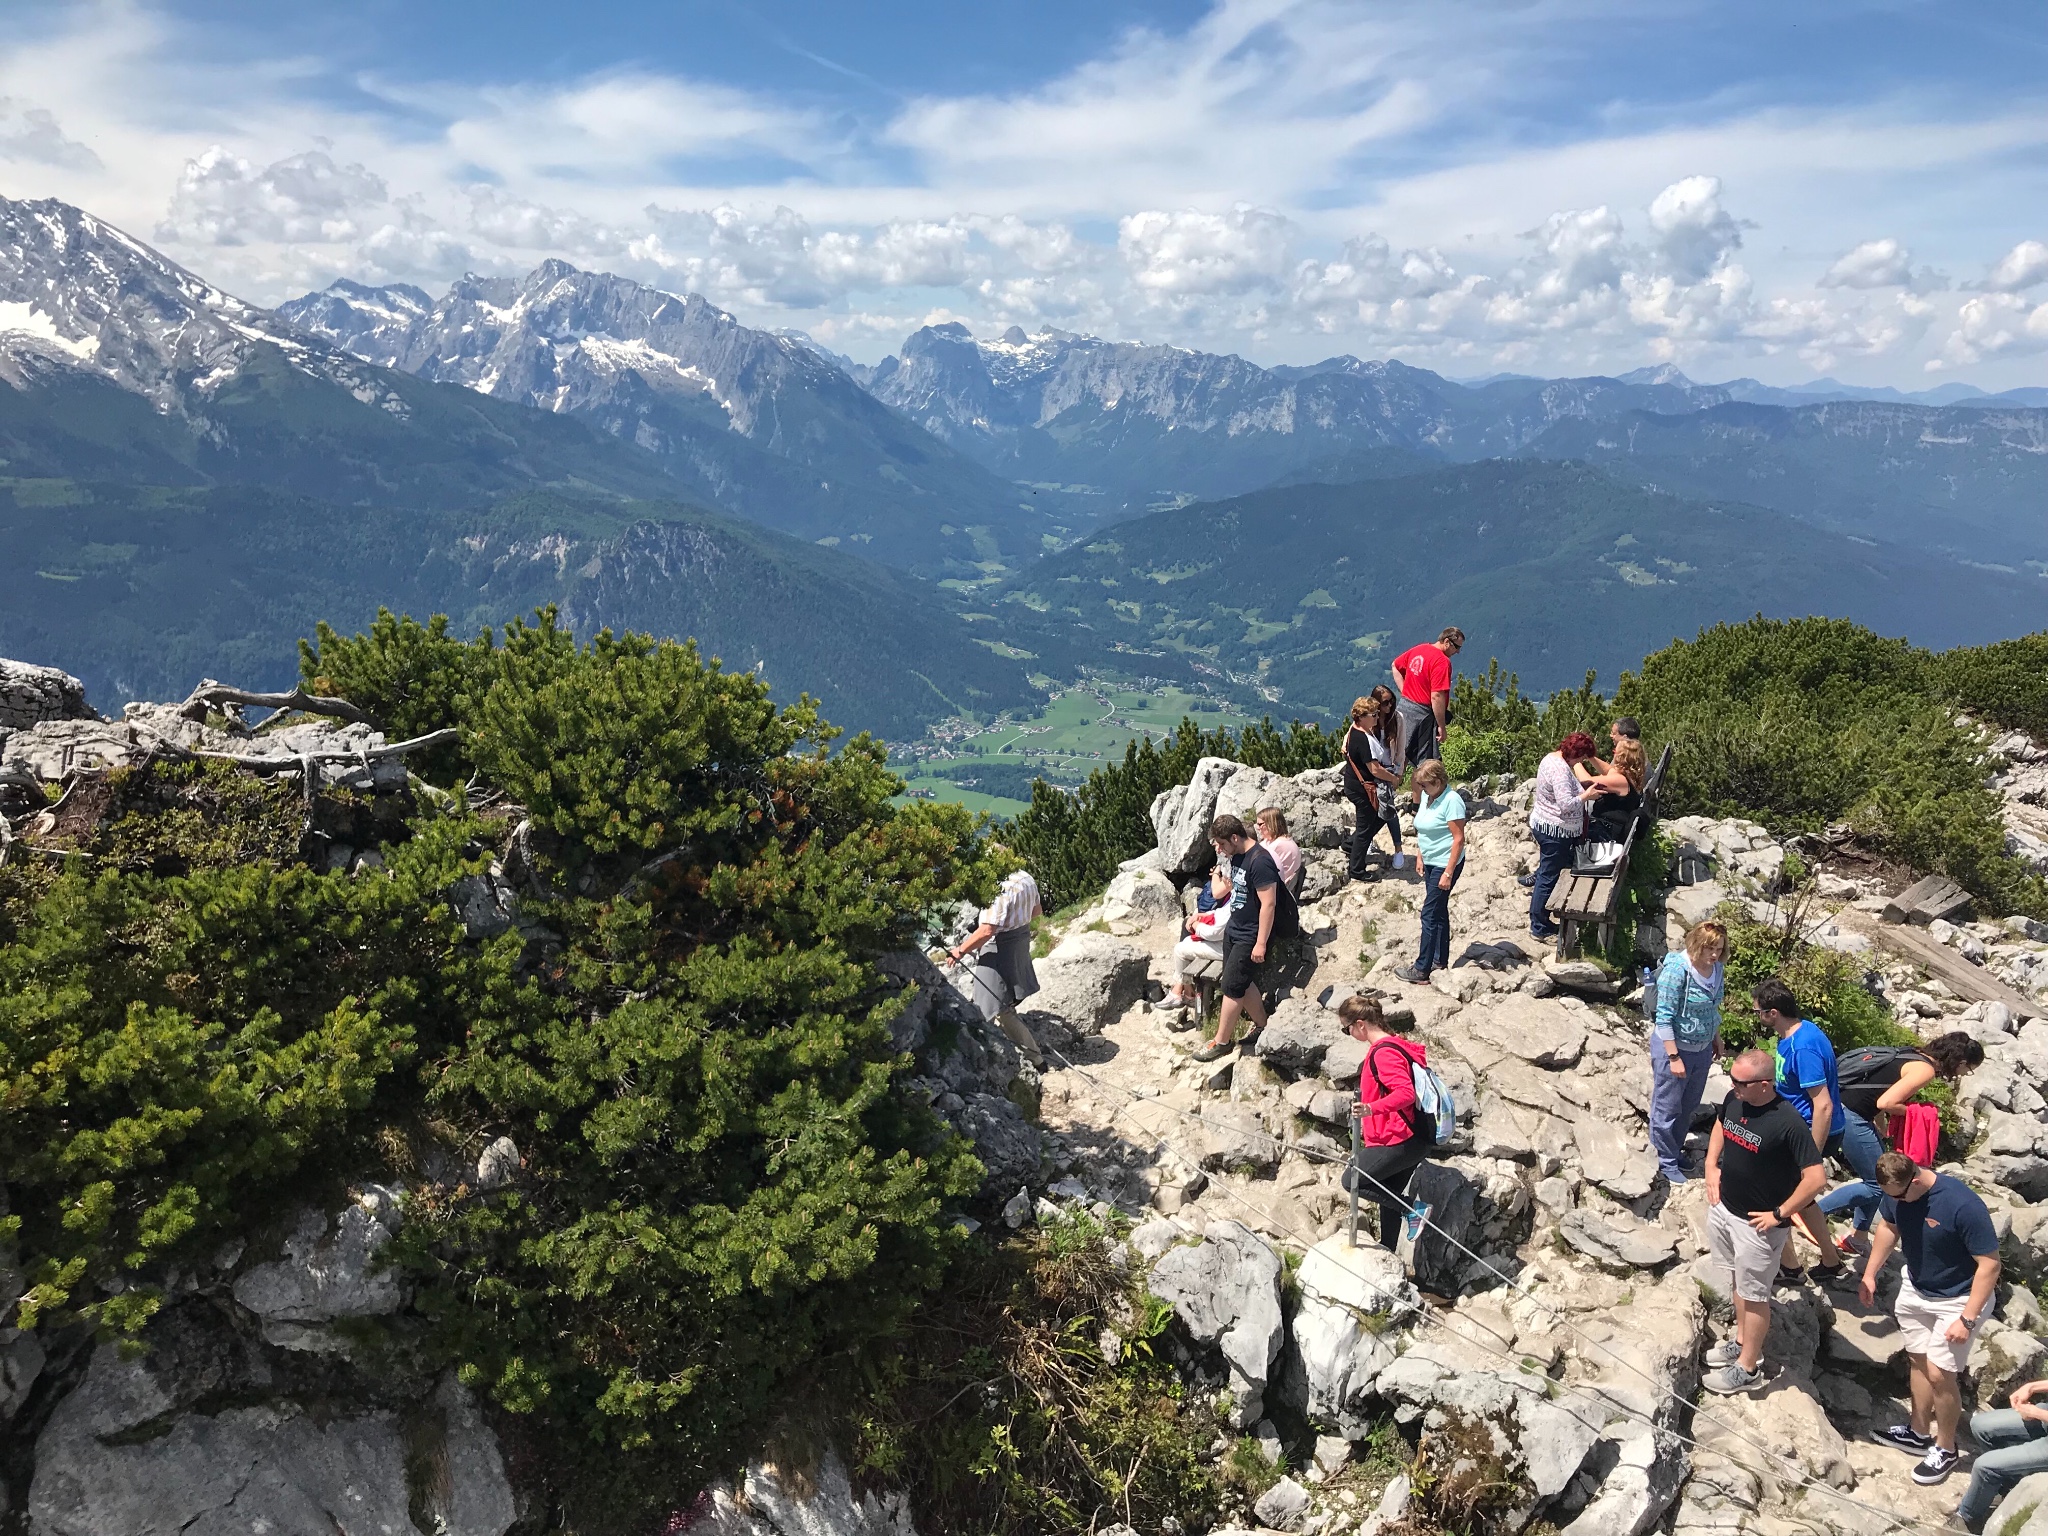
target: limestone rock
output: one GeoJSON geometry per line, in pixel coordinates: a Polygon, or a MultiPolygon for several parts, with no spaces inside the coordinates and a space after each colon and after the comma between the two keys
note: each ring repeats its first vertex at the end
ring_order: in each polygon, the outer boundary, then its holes
{"type": "Polygon", "coordinates": [[[1311,1499],[1306,1489],[1289,1477],[1283,1477],[1258,1499],[1254,1506],[1254,1513],[1264,1527],[1281,1531],[1294,1531],[1300,1528],[1308,1512],[1311,1499]]]}
{"type": "Polygon", "coordinates": [[[1070,934],[1051,953],[1034,963],[1041,990],[1023,1004],[1024,1015],[1049,1014],[1079,1034],[1096,1034],[1144,996],[1150,957],[1144,949],[1122,938],[1098,931],[1070,934]]]}
{"type": "Polygon", "coordinates": [[[1560,1528],[1574,1536],[1642,1536],[1662,1518],[1684,1483],[1689,1464],[1685,1445],[1673,1435],[1637,1422],[1611,1431],[1587,1459],[1587,1473],[1598,1473],[1597,1491],[1583,1509],[1560,1528]]]}
{"type": "Polygon", "coordinates": [[[1987,1522],[1987,1528],[1999,1532],[2001,1536],[2048,1536],[2048,1473],[2036,1473],[2023,1478],[2011,1488],[1995,1508],[1992,1521],[1987,1522]]]}
{"type": "Polygon", "coordinates": [[[1268,1023],[1257,1039],[1256,1050],[1261,1059],[1285,1072],[1300,1074],[1316,1072],[1328,1050],[1346,1037],[1335,1015],[1306,998],[1290,997],[1272,1011],[1268,1023]]]}
{"type": "MultiPolygon", "coordinates": [[[[1237,1221],[1212,1221],[1199,1244],[1171,1249],[1155,1264],[1148,1283],[1151,1292],[1172,1307],[1195,1343],[1219,1349],[1237,1380],[1252,1397],[1262,1397],[1285,1334],[1281,1306],[1281,1261],[1273,1249],[1237,1221]]],[[[1242,1401],[1236,1406],[1248,1422],[1256,1422],[1255,1404],[1242,1401]]]]}
{"type": "Polygon", "coordinates": [[[1281,1147],[1254,1109],[1244,1104],[1220,1105],[1203,1113],[1198,1139],[1201,1145],[1200,1167],[1210,1172],[1226,1171],[1254,1175],[1270,1173],[1280,1163],[1281,1147]]]}
{"type": "Polygon", "coordinates": [[[495,1139],[479,1157],[475,1172],[475,1187],[482,1191],[494,1190],[510,1183],[517,1177],[521,1166],[521,1158],[517,1146],[510,1137],[502,1136],[495,1139]]]}
{"type": "Polygon", "coordinates": [[[467,1390],[448,1377],[431,1398],[434,1411],[408,1424],[391,1408],[335,1409],[312,1414],[284,1396],[205,1413],[186,1409],[207,1383],[159,1379],[172,1362],[147,1357],[123,1361],[116,1346],[96,1348],[83,1382],[58,1403],[36,1444],[35,1471],[29,1490],[29,1526],[39,1536],[153,1536],[162,1531],[191,1530],[234,1536],[416,1536],[408,1460],[419,1457],[443,1471],[423,1494],[428,1528],[459,1536],[501,1536],[517,1514],[498,1448],[467,1390]]]}
{"type": "Polygon", "coordinates": [[[1113,925],[1128,924],[1140,930],[1159,924],[1177,925],[1181,916],[1180,896],[1170,881],[1158,870],[1124,870],[1112,879],[1103,897],[1103,917],[1113,925]]]}
{"type": "Polygon", "coordinates": [[[1172,875],[1198,874],[1214,863],[1214,852],[1208,840],[1208,828],[1216,813],[1217,796],[1224,785],[1242,766],[1222,757],[1199,759],[1189,784],[1164,791],[1152,802],[1151,817],[1163,872],[1172,875]]]}
{"type": "Polygon", "coordinates": [[[1514,994],[1470,1012],[1469,1032],[1498,1050],[1544,1068],[1559,1069],[1575,1066],[1586,1048],[1588,1031],[1583,1021],[1556,1001],[1514,994]]]}
{"type": "Polygon", "coordinates": [[[856,1492],[844,1461],[829,1447],[813,1467],[786,1466],[758,1457],[746,1467],[738,1494],[727,1483],[716,1484],[710,1491],[708,1518],[688,1528],[707,1531],[707,1536],[917,1536],[906,1498],[900,1493],[875,1494],[856,1492]]]}
{"type": "Polygon", "coordinates": [[[2048,1373],[2048,1342],[1994,1319],[1985,1322],[1968,1361],[1968,1373],[1976,1388],[1977,1403],[2003,1407],[2015,1387],[2048,1373]]]}
{"type": "Polygon", "coordinates": [[[1603,1265],[1620,1269],[1655,1268],[1675,1258],[1677,1235],[1638,1220],[1621,1211],[1605,1217],[1583,1208],[1570,1211],[1559,1223],[1559,1235],[1575,1249],[1603,1265]]]}
{"type": "Polygon", "coordinates": [[[1214,804],[1214,815],[1235,814],[1250,827],[1258,810],[1270,806],[1280,810],[1287,820],[1290,834],[1304,850],[1312,848],[1334,849],[1343,845],[1353,829],[1355,816],[1340,787],[1341,768],[1313,770],[1287,778],[1265,769],[1240,767],[1220,788],[1214,804]]]}
{"type": "Polygon", "coordinates": [[[265,1339],[288,1348],[327,1351],[344,1347],[328,1327],[338,1319],[385,1315],[399,1310],[405,1295],[397,1273],[377,1266],[377,1256],[399,1224],[398,1204],[392,1193],[373,1185],[332,1219],[310,1208],[301,1212],[285,1244],[282,1259],[253,1267],[236,1279],[233,1298],[261,1320],[265,1339]]]}
{"type": "Polygon", "coordinates": [[[1419,1310],[1420,1299],[1396,1257],[1375,1245],[1352,1249],[1342,1233],[1320,1241],[1305,1257],[1297,1276],[1299,1302],[1292,1323],[1293,1348],[1289,1355],[1289,1398],[1313,1420],[1333,1423],[1343,1435],[1359,1438],[1370,1432],[1374,1419],[1371,1391],[1376,1374],[1395,1359],[1400,1336],[1396,1325],[1419,1310]]]}
{"type": "Polygon", "coordinates": [[[25,728],[47,721],[97,718],[86,702],[84,684],[78,679],[58,669],[0,658],[0,729],[25,728]]]}
{"type": "Polygon", "coordinates": [[[1645,1138],[1639,1142],[1612,1122],[1583,1111],[1574,1119],[1574,1135],[1584,1176],[1623,1201],[1633,1201],[1649,1193],[1657,1178],[1657,1165],[1645,1138]]]}

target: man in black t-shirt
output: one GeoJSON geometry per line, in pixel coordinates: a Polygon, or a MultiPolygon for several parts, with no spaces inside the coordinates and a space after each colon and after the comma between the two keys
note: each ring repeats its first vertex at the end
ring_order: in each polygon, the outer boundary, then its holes
{"type": "Polygon", "coordinates": [[[1923,1168],[1901,1152],[1880,1154],[1874,1171],[1883,1198],[1859,1297],[1866,1308],[1874,1304],[1876,1279],[1895,1244],[1903,1251],[1906,1272],[1894,1310],[1911,1369],[1911,1423],[1873,1431],[1878,1440],[1921,1458],[1912,1476],[1926,1486],[1943,1481],[1959,1460],[1956,1437],[1962,1407],[1958,1378],[1965,1369],[1976,1331],[1990,1313],[2001,1271],[1998,1237],[1985,1201],[1957,1179],[1923,1168]]]}
{"type": "Polygon", "coordinates": [[[1702,1383],[1707,1390],[1723,1394],[1756,1390],[1763,1385],[1761,1361],[1770,1322],[1770,1301],[1780,1259],[1789,1236],[1790,1216],[1818,1194],[1825,1182],[1825,1168],[1809,1127],[1793,1107],[1777,1093],[1773,1058],[1753,1049],[1738,1056],[1729,1069],[1734,1088],[1722,1106],[1710,1137],[1704,1173],[1708,1203],[1708,1234],[1712,1255],[1733,1272],[1736,1335],[1707,1353],[1711,1370],[1702,1383]]]}
{"type": "Polygon", "coordinates": [[[1224,929],[1224,959],[1220,988],[1222,997],[1216,1038],[1194,1054],[1195,1061],[1217,1060],[1231,1049],[1240,1012],[1250,1019],[1253,1033],[1266,1023],[1266,1013],[1259,985],[1283,894],[1278,869],[1270,854],[1253,838],[1238,816],[1222,815],[1213,821],[1208,834],[1218,857],[1231,860],[1233,887],[1231,915],[1224,929]]]}

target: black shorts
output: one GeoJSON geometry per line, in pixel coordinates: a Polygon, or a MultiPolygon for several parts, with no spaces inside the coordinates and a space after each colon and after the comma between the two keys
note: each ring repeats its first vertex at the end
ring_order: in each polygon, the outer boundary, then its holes
{"type": "Polygon", "coordinates": [[[1220,986],[1222,995],[1230,999],[1242,999],[1249,989],[1261,983],[1265,966],[1264,962],[1254,962],[1251,955],[1256,943],[1255,938],[1239,940],[1226,936],[1222,973],[1220,986]]]}

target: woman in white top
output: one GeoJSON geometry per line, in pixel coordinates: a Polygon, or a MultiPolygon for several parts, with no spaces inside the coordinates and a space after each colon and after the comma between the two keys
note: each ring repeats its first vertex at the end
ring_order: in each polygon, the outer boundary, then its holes
{"type": "Polygon", "coordinates": [[[1574,766],[1594,757],[1595,743],[1587,732],[1573,732],[1564,737],[1557,749],[1543,758],[1540,764],[1528,823],[1539,850],[1537,869],[1523,880],[1531,886],[1529,933],[1537,939],[1553,939],[1559,931],[1548,917],[1547,903],[1559,876],[1571,867],[1574,854],[1586,831],[1586,811],[1574,766]]]}

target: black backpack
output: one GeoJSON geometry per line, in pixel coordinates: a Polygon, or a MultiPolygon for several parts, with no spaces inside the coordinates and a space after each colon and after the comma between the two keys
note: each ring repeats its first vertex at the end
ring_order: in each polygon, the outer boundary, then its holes
{"type": "Polygon", "coordinates": [[[1895,1046],[1866,1046],[1852,1049],[1840,1055],[1837,1061],[1837,1079],[1845,1089],[1852,1086],[1888,1085],[1897,1080],[1897,1067],[1910,1060],[1928,1060],[1924,1053],[1914,1048],[1895,1046]]]}

